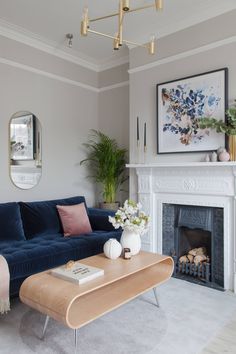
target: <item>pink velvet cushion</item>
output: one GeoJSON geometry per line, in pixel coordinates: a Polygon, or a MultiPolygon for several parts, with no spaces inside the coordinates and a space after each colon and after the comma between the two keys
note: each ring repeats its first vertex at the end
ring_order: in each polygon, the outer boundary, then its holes
{"type": "Polygon", "coordinates": [[[74,205],[64,206],[57,205],[57,209],[59,213],[63,228],[64,234],[64,236],[80,235],[81,234],[88,233],[92,232],[91,226],[89,220],[86,209],[84,203],[74,205]]]}

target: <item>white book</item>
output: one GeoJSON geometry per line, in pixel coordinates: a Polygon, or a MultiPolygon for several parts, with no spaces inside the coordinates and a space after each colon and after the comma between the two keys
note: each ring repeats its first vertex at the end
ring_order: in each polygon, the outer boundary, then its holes
{"type": "Polygon", "coordinates": [[[79,284],[83,284],[100,276],[104,275],[104,270],[102,269],[90,266],[78,262],[74,262],[76,263],[70,268],[65,267],[67,266],[62,266],[51,270],[51,274],[57,277],[79,284]]]}

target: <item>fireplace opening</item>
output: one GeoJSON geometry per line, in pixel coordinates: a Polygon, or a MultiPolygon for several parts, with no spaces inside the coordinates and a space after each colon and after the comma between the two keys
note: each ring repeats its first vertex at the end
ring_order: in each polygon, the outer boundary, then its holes
{"type": "Polygon", "coordinates": [[[211,281],[211,232],[205,230],[197,229],[190,229],[186,227],[181,227],[178,231],[177,241],[176,250],[174,250],[172,256],[174,260],[175,264],[175,275],[178,273],[188,275],[196,278],[201,281],[206,282],[211,281]]]}
{"type": "Polygon", "coordinates": [[[163,253],[168,254],[172,256],[175,264],[174,271],[174,276],[183,279],[218,289],[223,290],[224,284],[223,257],[223,209],[219,208],[179,205],[164,204],[163,213],[163,253]]]}

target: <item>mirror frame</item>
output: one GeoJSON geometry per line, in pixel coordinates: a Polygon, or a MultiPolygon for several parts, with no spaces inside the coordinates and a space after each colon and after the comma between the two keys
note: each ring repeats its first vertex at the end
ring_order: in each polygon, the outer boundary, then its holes
{"type": "MultiPolygon", "coordinates": [[[[18,111],[12,115],[9,121],[8,128],[8,156],[9,176],[11,181],[15,187],[21,190],[29,190],[39,185],[42,177],[42,125],[40,121],[36,115],[29,111],[18,111]],[[11,124],[13,119],[23,117],[25,116],[32,116],[33,131],[32,134],[33,141],[32,142],[32,155],[28,158],[18,158],[12,159],[12,155],[11,132],[11,124]],[[18,162],[27,162],[34,161],[36,165],[31,167],[36,171],[31,172],[35,174],[35,179],[36,183],[35,183],[30,187],[25,188],[17,184],[16,180],[12,176],[12,168],[14,165],[12,161],[16,162],[15,166],[18,166],[18,162]],[[38,123],[39,130],[37,132],[35,129],[38,123]]],[[[30,166],[25,165],[25,168],[30,168],[30,166]]],[[[24,166],[21,167],[24,168],[24,166]]],[[[20,169],[20,164],[19,167],[20,169]]]]}

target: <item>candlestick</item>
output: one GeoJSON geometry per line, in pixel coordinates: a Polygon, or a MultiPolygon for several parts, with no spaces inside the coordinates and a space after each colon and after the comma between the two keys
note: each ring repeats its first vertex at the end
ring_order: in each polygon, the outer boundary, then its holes
{"type": "Polygon", "coordinates": [[[144,124],[144,150],[146,153],[146,121],[144,124]]]}
{"type": "Polygon", "coordinates": [[[137,145],[139,145],[139,117],[137,117],[137,145]]]}

